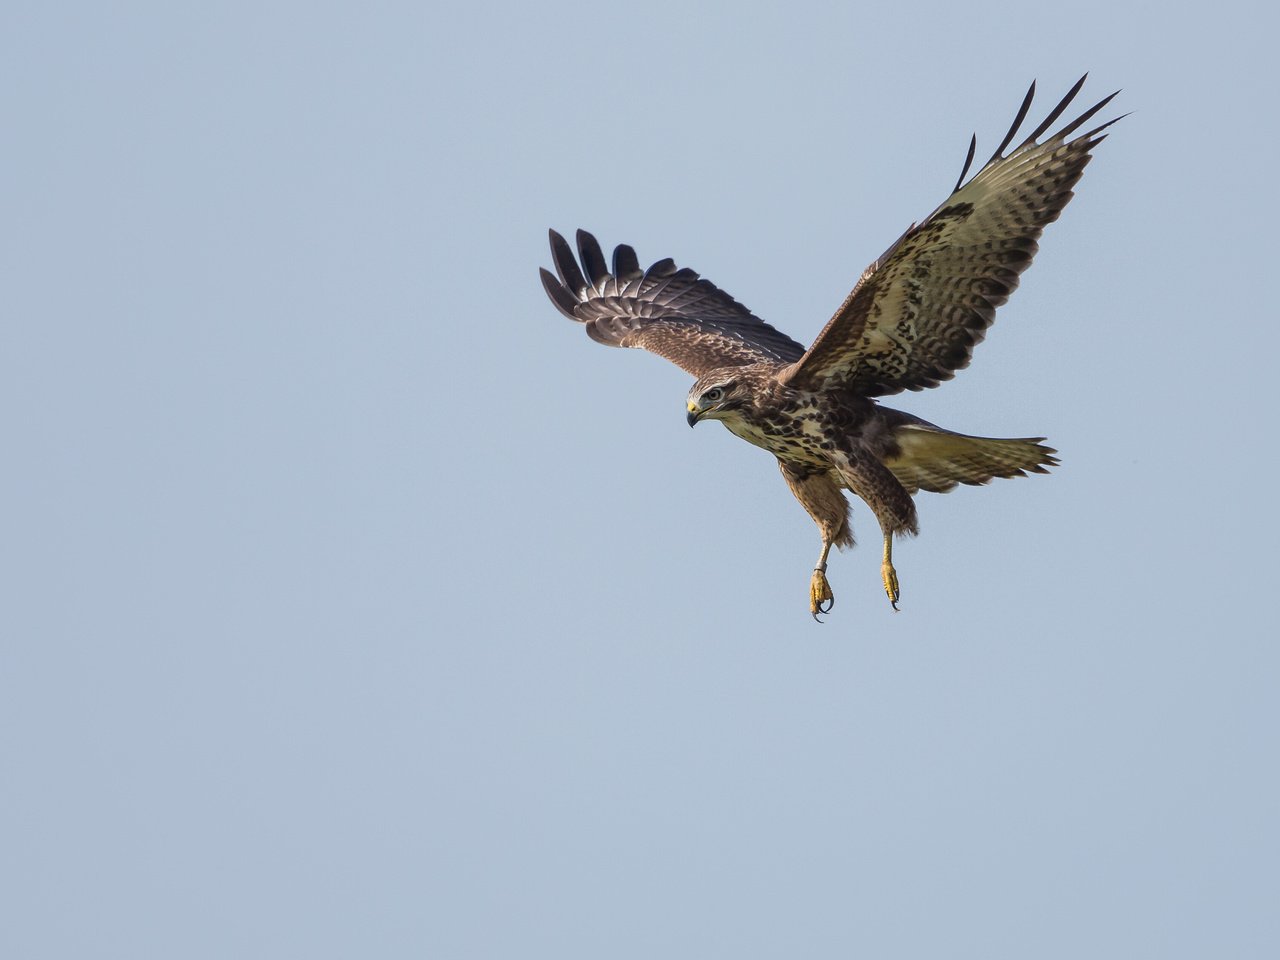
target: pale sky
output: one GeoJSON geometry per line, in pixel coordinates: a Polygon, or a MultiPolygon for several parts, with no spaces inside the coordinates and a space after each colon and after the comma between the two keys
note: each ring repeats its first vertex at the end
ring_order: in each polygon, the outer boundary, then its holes
{"type": "Polygon", "coordinates": [[[0,700],[0,954],[7,958],[888,958],[1273,957],[1280,954],[1276,679],[1272,371],[1276,127],[1273,10],[1235,1],[1184,13],[1141,5],[706,5],[468,4],[9,4],[0,16],[2,368],[4,438],[0,700]],[[1125,112],[969,369],[941,388],[888,401],[949,428],[989,436],[1046,435],[1063,460],[1052,474],[918,498],[922,535],[897,547],[902,612],[882,596],[875,519],[855,507],[859,547],[831,559],[836,609],[821,627],[809,618],[806,591],[819,537],[767,456],[712,424],[685,426],[686,374],[656,357],[594,345],[541,292],[548,226],[693,267],[799,341],[812,340],[871,258],[947,196],[975,130],[980,160],[997,145],[1032,78],[1041,86],[1033,123],[1088,69],[1082,106],[1123,87],[1106,118],[1125,112]]]}

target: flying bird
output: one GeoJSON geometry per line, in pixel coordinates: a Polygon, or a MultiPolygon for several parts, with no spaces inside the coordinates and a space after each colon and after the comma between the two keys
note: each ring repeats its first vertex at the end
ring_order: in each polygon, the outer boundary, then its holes
{"type": "Polygon", "coordinates": [[[789,488],[817,525],[823,542],[808,591],[813,618],[831,610],[835,599],[826,575],[830,549],[854,545],[846,489],[868,503],[883,534],[882,583],[895,610],[901,591],[892,559],[893,537],[917,534],[917,515],[912,496],[919,491],[946,492],[958,485],[1044,472],[1058,462],[1043,438],[999,439],[957,434],[904,412],[879,405],[876,398],[939,385],[969,364],[973,351],[1031,263],[1044,227],[1059,217],[1106,129],[1121,117],[1071,137],[1117,95],[1111,94],[1041,141],[1083,87],[1084,76],[1026,139],[1007,152],[1032,105],[1036,84],[1031,85],[1006,136],[989,161],[966,182],[976,149],[976,135],[952,194],[924,220],[910,227],[864,271],[851,292],[808,349],[773,327],[696,272],[663,259],[642,271],[632,246],[618,245],[609,265],[596,238],[579,229],[576,258],[562,235],[550,230],[551,253],[558,276],[541,268],[542,283],[555,306],[601,344],[650,350],[697,377],[685,401],[688,424],[718,419],[735,435],[774,454],[789,488]]]}

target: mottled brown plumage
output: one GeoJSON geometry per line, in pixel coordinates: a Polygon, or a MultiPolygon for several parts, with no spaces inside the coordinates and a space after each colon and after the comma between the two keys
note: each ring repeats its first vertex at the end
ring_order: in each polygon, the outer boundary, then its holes
{"type": "Polygon", "coordinates": [[[775,454],[790,489],[819,527],[824,545],[809,588],[812,614],[828,611],[833,600],[825,572],[829,549],[853,544],[846,489],[865,501],[876,515],[884,537],[882,573],[887,594],[896,607],[900,588],[891,558],[893,536],[917,532],[913,494],[1038,472],[1057,462],[1040,438],[1012,439],[977,438],[944,430],[909,414],[880,406],[873,397],[936,386],[970,363],[972,353],[1035,255],[1043,228],[1059,216],[1110,121],[1073,139],[1068,138],[1116,96],[1108,96],[1056,133],[1038,142],[1082,89],[1083,77],[1032,134],[1005,155],[1032,102],[1035,85],[1028,91],[1012,127],[990,161],[966,182],[976,138],[953,193],[936,211],[912,227],[864,271],[856,286],[808,350],[760,319],[697,273],[665,259],[642,271],[631,246],[616,247],[611,271],[594,236],[577,232],[577,258],[560,234],[550,233],[555,274],[541,270],[545,290],[562,313],[585,324],[589,337],[607,345],[643,348],[667,358],[697,378],[688,395],[689,423],[718,418],[736,435],[775,454]]]}

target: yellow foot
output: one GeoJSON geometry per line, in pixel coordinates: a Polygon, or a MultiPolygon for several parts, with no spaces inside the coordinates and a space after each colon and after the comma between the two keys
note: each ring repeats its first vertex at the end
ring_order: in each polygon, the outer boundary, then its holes
{"type": "Polygon", "coordinates": [[[830,612],[834,604],[834,597],[823,569],[818,568],[813,571],[810,589],[810,603],[812,616],[817,620],[819,614],[826,614],[830,612]]]}
{"type": "Polygon", "coordinates": [[[882,577],[885,590],[890,601],[895,610],[898,610],[897,603],[900,597],[900,592],[898,580],[896,572],[892,564],[885,561],[882,565],[882,577]]]}

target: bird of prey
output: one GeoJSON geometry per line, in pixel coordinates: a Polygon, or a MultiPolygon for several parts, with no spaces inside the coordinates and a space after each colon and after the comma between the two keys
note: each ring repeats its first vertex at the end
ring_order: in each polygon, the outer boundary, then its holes
{"type": "Polygon", "coordinates": [[[553,304],[600,344],[651,350],[696,377],[686,402],[688,424],[718,419],[734,434],[774,454],[788,486],[819,528],[822,546],[810,583],[810,611],[816,619],[835,604],[825,571],[831,546],[853,546],[847,489],[869,504],[883,533],[882,581],[895,610],[901,591],[892,559],[893,536],[917,533],[917,516],[912,497],[917,491],[947,492],[960,483],[976,485],[1000,478],[1044,472],[1058,462],[1041,438],[993,439],[954,433],[907,413],[881,406],[874,398],[936,386],[969,364],[973,351],[1031,263],[1044,227],[1059,217],[1104,131],[1120,117],[1071,137],[1114,98],[1114,92],[1041,141],[1085,84],[1083,76],[1027,138],[1006,153],[1028,113],[1036,88],[1031,85],[1006,136],[988,162],[966,182],[976,148],[976,135],[951,196],[922,221],[913,225],[863,271],[854,288],[808,349],[762,320],[696,272],[664,258],[643,271],[631,246],[618,245],[609,266],[596,239],[584,230],[577,233],[577,260],[564,237],[550,230],[551,253],[559,277],[542,268],[542,282],[553,304]]]}

